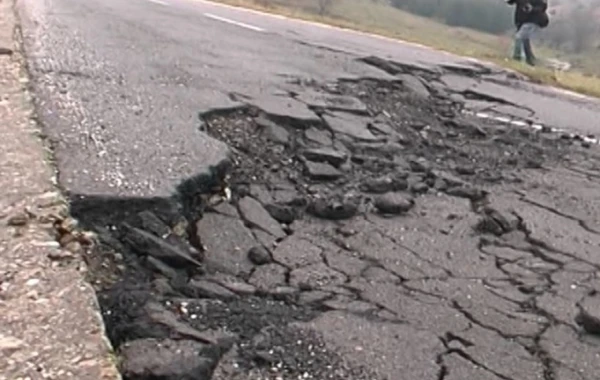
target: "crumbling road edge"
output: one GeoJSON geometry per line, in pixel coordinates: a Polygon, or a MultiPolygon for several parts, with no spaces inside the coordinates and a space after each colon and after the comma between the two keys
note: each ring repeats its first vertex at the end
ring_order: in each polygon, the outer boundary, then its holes
{"type": "Polygon", "coordinates": [[[0,379],[33,378],[63,378],[70,377],[85,380],[108,380],[119,379],[99,313],[95,293],[85,279],[85,265],[79,253],[72,253],[57,245],[53,234],[55,221],[64,217],[66,205],[56,186],[55,174],[51,169],[49,151],[40,137],[39,125],[35,122],[33,102],[27,90],[28,79],[20,46],[20,32],[14,10],[15,0],[0,1],[0,82],[3,90],[0,102],[0,133],[3,137],[0,142],[0,187],[4,190],[0,198],[0,358],[0,379]]]}

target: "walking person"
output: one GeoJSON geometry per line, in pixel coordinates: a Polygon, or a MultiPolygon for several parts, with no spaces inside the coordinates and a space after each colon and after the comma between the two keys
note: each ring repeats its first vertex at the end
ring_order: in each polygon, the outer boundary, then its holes
{"type": "Polygon", "coordinates": [[[517,31],[514,40],[514,45],[513,60],[521,61],[523,51],[525,54],[525,59],[527,64],[535,67],[536,59],[531,44],[531,39],[537,34],[539,30],[549,26],[549,17],[547,13],[548,5],[548,0],[507,0],[507,4],[515,6],[515,13],[514,20],[517,31]]]}

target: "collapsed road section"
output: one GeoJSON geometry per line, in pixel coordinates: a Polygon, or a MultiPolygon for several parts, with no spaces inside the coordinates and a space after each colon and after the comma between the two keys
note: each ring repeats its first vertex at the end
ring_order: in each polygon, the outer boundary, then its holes
{"type": "Polygon", "coordinates": [[[579,141],[555,134],[480,120],[462,114],[464,102],[439,86],[432,86],[426,75],[415,74],[392,81],[362,79],[323,83],[295,81],[288,91],[266,101],[253,100],[246,106],[201,114],[202,130],[230,146],[231,159],[182,185],[174,199],[72,199],[72,213],[97,234],[99,243],[87,257],[92,281],[96,285],[108,334],[118,355],[122,376],[127,380],[170,379],[379,379],[592,380],[598,374],[597,345],[592,336],[600,332],[598,285],[600,230],[597,209],[591,202],[597,196],[598,152],[579,141]]]}

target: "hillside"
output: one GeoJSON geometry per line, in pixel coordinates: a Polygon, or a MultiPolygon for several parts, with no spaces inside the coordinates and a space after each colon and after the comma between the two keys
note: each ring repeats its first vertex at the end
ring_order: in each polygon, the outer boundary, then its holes
{"type": "MultiPolygon", "coordinates": [[[[422,44],[453,53],[488,60],[520,72],[538,81],[566,88],[575,91],[600,97],[600,79],[595,77],[600,74],[600,67],[596,64],[600,56],[598,49],[579,52],[569,51],[568,46],[560,48],[556,42],[556,35],[567,42],[574,36],[587,36],[579,32],[586,29],[572,26],[591,26],[571,21],[565,15],[572,16],[564,5],[566,2],[552,4],[555,14],[551,26],[543,32],[545,46],[537,47],[538,56],[542,58],[556,58],[574,63],[572,72],[558,72],[539,67],[533,68],[507,59],[510,53],[512,42],[511,23],[507,26],[509,30],[495,34],[487,33],[469,28],[446,25],[437,19],[419,16],[390,5],[392,0],[216,0],[234,5],[260,9],[266,11],[382,35],[422,44]]],[[[510,17],[511,8],[500,1],[502,11],[510,17]]],[[[494,2],[497,6],[499,0],[456,0],[467,1],[494,2]]],[[[600,1],[592,0],[586,2],[587,6],[595,5],[600,1]]],[[[591,27],[596,27],[597,23],[592,23],[591,27]]],[[[439,3],[443,0],[432,0],[439,3]]],[[[431,0],[417,0],[426,2],[431,0]]]]}

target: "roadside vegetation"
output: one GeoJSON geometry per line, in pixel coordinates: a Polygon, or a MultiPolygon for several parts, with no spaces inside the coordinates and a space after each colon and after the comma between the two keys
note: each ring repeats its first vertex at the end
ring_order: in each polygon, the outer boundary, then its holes
{"type": "Polygon", "coordinates": [[[301,19],[320,22],[340,27],[362,31],[422,44],[438,49],[461,55],[487,60],[526,75],[537,82],[551,85],[600,98],[600,67],[597,63],[600,58],[600,43],[598,39],[598,22],[595,15],[600,15],[600,0],[579,0],[585,4],[574,6],[578,2],[569,0],[565,6],[558,0],[552,1],[552,25],[543,32],[542,45],[535,46],[539,57],[559,59],[571,63],[572,68],[568,71],[537,67],[533,68],[507,59],[510,54],[513,29],[512,18],[512,9],[501,0],[216,0],[227,4],[261,10],[301,19]]]}

